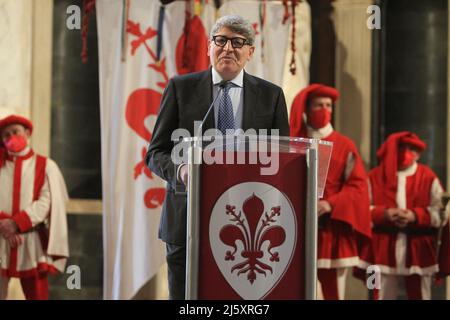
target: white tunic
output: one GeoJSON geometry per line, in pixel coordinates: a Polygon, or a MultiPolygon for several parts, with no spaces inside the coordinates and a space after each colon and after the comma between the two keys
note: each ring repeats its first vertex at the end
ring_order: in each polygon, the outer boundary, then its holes
{"type": "Polygon", "coordinates": [[[33,275],[38,271],[56,272],[56,270],[63,272],[68,255],[68,245],[66,211],[65,204],[68,198],[65,183],[58,167],[50,158],[46,160],[44,181],[41,191],[37,200],[33,201],[35,181],[37,156],[28,148],[15,156],[11,155],[0,169],[0,211],[3,218],[12,215],[14,198],[20,203],[19,214],[23,215],[25,220],[31,222],[32,229],[21,233],[24,241],[17,249],[12,249],[7,240],[0,236],[0,263],[1,275],[9,277],[21,277],[33,275]],[[46,251],[43,245],[39,231],[34,229],[41,227],[41,235],[47,233],[48,237],[48,245],[46,251]],[[15,172],[18,162],[22,163],[21,175],[15,172]],[[20,184],[20,193],[14,190],[14,185],[20,184]]]}

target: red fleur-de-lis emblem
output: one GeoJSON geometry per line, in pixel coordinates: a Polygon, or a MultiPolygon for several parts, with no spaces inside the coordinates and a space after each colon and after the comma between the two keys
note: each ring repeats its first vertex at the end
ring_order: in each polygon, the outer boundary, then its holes
{"type": "Polygon", "coordinates": [[[228,284],[241,298],[254,300],[264,298],[283,278],[291,264],[297,242],[297,224],[295,211],[291,203],[285,194],[272,185],[265,183],[248,181],[231,186],[216,199],[211,214],[209,225],[209,243],[215,264],[228,284]]]}
{"type": "MultiPolygon", "coordinates": [[[[132,57],[136,57],[138,50],[142,50],[147,53],[148,62],[147,66],[156,77],[156,88],[150,88],[146,86],[137,88],[129,94],[126,104],[125,115],[128,126],[140,137],[148,143],[151,139],[151,128],[147,127],[145,119],[150,116],[157,116],[162,95],[159,91],[164,90],[169,81],[167,69],[167,60],[165,56],[158,57],[155,47],[158,33],[156,27],[148,26],[147,28],[142,27],[140,23],[132,20],[128,20],[126,30],[130,37],[130,52],[132,57]]],[[[176,53],[175,52],[177,71],[180,74],[208,69],[209,59],[206,54],[207,50],[207,34],[199,17],[196,16],[189,19],[188,27],[191,31],[187,34],[183,33],[177,42],[176,53]],[[186,65],[182,63],[185,59],[186,65]]],[[[146,191],[144,198],[144,202],[147,208],[153,209],[162,205],[165,197],[165,189],[152,187],[146,191]]],[[[155,178],[149,170],[145,161],[146,149],[141,149],[141,160],[135,165],[133,175],[135,180],[143,174],[152,181],[155,178]]]]}
{"type": "MultiPolygon", "coordinates": [[[[146,126],[145,119],[150,116],[156,116],[158,112],[162,94],[156,90],[151,88],[142,87],[136,89],[130,93],[127,99],[125,110],[125,118],[128,125],[135,133],[147,143],[151,140],[151,128],[146,126]]],[[[147,64],[149,69],[158,74],[161,81],[157,81],[156,84],[161,90],[165,88],[169,80],[166,68],[166,60],[163,56],[159,61],[150,43],[156,36],[157,30],[149,26],[144,33],[141,29],[140,23],[128,19],[127,26],[127,32],[132,36],[131,45],[131,56],[134,57],[138,49],[145,49],[151,62],[147,64]]],[[[165,196],[165,188],[152,186],[146,190],[143,201],[146,207],[150,209],[154,209],[162,206],[165,196]]],[[[147,149],[142,147],[140,154],[141,158],[134,168],[133,176],[135,180],[143,174],[151,181],[155,178],[147,166],[145,160],[147,149]]]]}
{"type": "Polygon", "coordinates": [[[256,279],[258,274],[264,275],[268,272],[272,273],[272,267],[261,260],[267,253],[271,262],[279,262],[280,258],[279,252],[275,252],[274,248],[278,247],[284,243],[286,236],[285,230],[280,225],[274,225],[278,216],[282,213],[279,205],[271,208],[269,213],[265,210],[263,201],[254,194],[245,200],[242,209],[243,212],[236,213],[236,207],[231,205],[225,205],[225,214],[229,216],[230,224],[224,225],[220,231],[219,237],[222,242],[228,246],[232,247],[232,251],[230,250],[226,251],[224,259],[234,261],[237,250],[237,243],[241,242],[244,248],[240,254],[245,260],[231,267],[231,272],[237,271],[238,275],[247,273],[247,279],[252,285],[256,279]],[[268,240],[268,246],[263,250],[263,244],[268,240]]]}

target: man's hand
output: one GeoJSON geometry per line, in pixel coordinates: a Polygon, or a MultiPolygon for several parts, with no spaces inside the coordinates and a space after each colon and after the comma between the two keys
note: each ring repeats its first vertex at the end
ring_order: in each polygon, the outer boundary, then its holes
{"type": "Polygon", "coordinates": [[[400,228],[405,228],[408,224],[416,222],[416,216],[413,211],[409,210],[402,210],[399,214],[397,221],[394,223],[400,228]]]}
{"type": "Polygon", "coordinates": [[[332,210],[332,208],[329,202],[325,200],[320,200],[318,203],[317,207],[318,213],[319,218],[322,215],[326,213],[330,213],[332,210]]]}
{"type": "Polygon", "coordinates": [[[21,245],[24,241],[23,235],[17,234],[8,238],[7,240],[11,248],[15,248],[21,245]]]}
{"type": "Polygon", "coordinates": [[[15,222],[11,219],[2,219],[4,220],[0,220],[0,235],[7,239],[14,235],[19,231],[18,227],[15,222]]]}
{"type": "Polygon", "coordinates": [[[187,185],[188,181],[188,165],[184,164],[182,164],[179,171],[179,175],[181,180],[185,186],[187,185]]]}
{"type": "Polygon", "coordinates": [[[401,211],[403,210],[399,208],[387,208],[384,213],[384,217],[386,221],[395,223],[398,219],[401,211]]]}

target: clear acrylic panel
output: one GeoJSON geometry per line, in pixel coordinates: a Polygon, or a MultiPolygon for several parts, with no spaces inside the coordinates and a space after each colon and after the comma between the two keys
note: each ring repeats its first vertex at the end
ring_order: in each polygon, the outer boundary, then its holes
{"type": "Polygon", "coordinates": [[[306,154],[306,151],[311,148],[317,148],[318,160],[318,178],[317,182],[318,190],[317,190],[319,198],[323,197],[330,160],[333,146],[332,142],[315,139],[272,136],[235,134],[225,136],[221,135],[186,138],[177,143],[172,152],[172,158],[176,166],[182,163],[188,163],[187,149],[192,146],[202,147],[204,152],[211,154],[212,151],[219,152],[225,151],[230,152],[234,151],[255,152],[291,153],[306,154]]]}

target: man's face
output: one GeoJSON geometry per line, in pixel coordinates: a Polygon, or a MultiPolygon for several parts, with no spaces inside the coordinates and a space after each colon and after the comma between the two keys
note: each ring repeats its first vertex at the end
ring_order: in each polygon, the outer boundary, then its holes
{"type": "MultiPolygon", "coordinates": [[[[241,48],[233,48],[231,41],[227,41],[224,47],[217,46],[212,39],[210,39],[208,49],[208,54],[211,63],[224,80],[230,80],[236,77],[246,64],[252,57],[255,47],[246,44],[241,48]]],[[[233,32],[227,28],[221,28],[214,36],[224,36],[228,38],[238,38],[246,39],[241,35],[233,32]]]]}
{"type": "Polygon", "coordinates": [[[420,151],[408,144],[402,144],[399,146],[398,155],[398,167],[401,171],[406,169],[419,160],[420,156],[420,151]]]}
{"type": "Polygon", "coordinates": [[[13,135],[24,136],[27,140],[30,136],[30,130],[24,127],[23,125],[19,124],[12,124],[8,126],[7,126],[3,129],[1,133],[1,137],[3,144],[13,135]]]}
{"type": "Polygon", "coordinates": [[[332,108],[332,99],[328,97],[315,97],[309,102],[306,113],[307,119],[307,124],[312,128],[317,130],[324,127],[329,124],[331,120],[332,108]]]}
{"type": "Polygon", "coordinates": [[[311,100],[308,111],[312,111],[321,109],[322,108],[326,108],[331,114],[332,112],[332,99],[328,97],[316,97],[311,100]]]}

